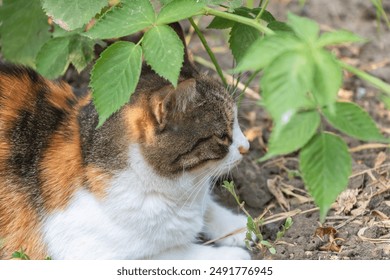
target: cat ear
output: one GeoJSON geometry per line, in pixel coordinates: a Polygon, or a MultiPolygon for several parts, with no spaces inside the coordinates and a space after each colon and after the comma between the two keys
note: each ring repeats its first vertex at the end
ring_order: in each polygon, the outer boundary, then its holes
{"type": "Polygon", "coordinates": [[[198,72],[192,62],[191,61],[190,62],[188,49],[186,44],[184,32],[179,22],[175,22],[168,25],[176,32],[176,33],[182,42],[184,47],[184,58],[183,65],[181,71],[181,75],[188,78],[190,77],[194,77],[194,75],[198,74],[198,72]]]}
{"type": "Polygon", "coordinates": [[[166,125],[170,116],[174,116],[179,113],[184,113],[190,104],[190,103],[194,101],[196,94],[196,81],[194,78],[190,78],[179,83],[176,89],[170,85],[165,87],[159,91],[159,98],[153,102],[153,112],[156,120],[159,126],[161,131],[166,125]]]}

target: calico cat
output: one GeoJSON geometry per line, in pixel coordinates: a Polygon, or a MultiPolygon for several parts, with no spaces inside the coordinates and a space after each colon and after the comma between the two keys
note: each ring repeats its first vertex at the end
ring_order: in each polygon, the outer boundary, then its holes
{"type": "Polygon", "coordinates": [[[223,239],[215,247],[197,244],[197,236],[202,231],[207,238],[215,238],[245,226],[246,220],[244,216],[234,214],[214,202],[209,193],[211,178],[225,173],[239,162],[250,146],[240,129],[237,119],[237,110],[230,95],[218,82],[197,72],[186,56],[177,89],[144,65],[138,87],[128,103],[97,129],[98,116],[89,94],[75,94],[69,85],[63,82],[48,81],[31,69],[7,64],[0,64],[0,238],[4,243],[0,249],[0,258],[9,259],[13,252],[22,249],[32,259],[42,259],[47,256],[56,259],[250,259],[249,253],[244,248],[243,233],[223,239]]]}

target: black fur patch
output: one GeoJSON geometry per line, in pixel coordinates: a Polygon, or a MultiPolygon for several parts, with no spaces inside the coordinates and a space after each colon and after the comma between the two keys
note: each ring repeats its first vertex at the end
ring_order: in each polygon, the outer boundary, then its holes
{"type": "Polygon", "coordinates": [[[30,68],[22,66],[18,66],[10,64],[4,63],[0,63],[0,74],[7,75],[19,78],[24,75],[27,75],[31,81],[31,82],[35,83],[39,83],[43,81],[43,79],[37,72],[30,68]]]}
{"type": "Polygon", "coordinates": [[[31,199],[35,203],[39,201],[40,191],[39,187],[40,183],[39,172],[39,166],[42,156],[50,143],[51,137],[54,134],[67,118],[67,113],[52,106],[47,99],[48,91],[44,84],[42,85],[36,84],[37,91],[35,101],[26,109],[20,109],[18,117],[13,126],[8,133],[10,145],[11,155],[8,161],[8,165],[11,171],[18,179],[22,181],[23,185],[28,188],[31,195],[31,199]]]}

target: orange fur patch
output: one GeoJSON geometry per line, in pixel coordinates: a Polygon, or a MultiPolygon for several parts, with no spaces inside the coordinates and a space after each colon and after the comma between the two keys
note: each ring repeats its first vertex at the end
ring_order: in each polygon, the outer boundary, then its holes
{"type": "Polygon", "coordinates": [[[142,105],[146,102],[140,102],[140,106],[134,107],[127,106],[124,111],[124,116],[126,123],[128,134],[128,139],[132,142],[137,142],[137,143],[141,142],[152,143],[155,139],[154,134],[155,136],[154,130],[155,128],[150,116],[147,112],[147,107],[142,105]]]}
{"type": "Polygon", "coordinates": [[[53,94],[49,94],[48,96],[48,100],[50,104],[59,109],[63,110],[70,107],[69,101],[71,101],[75,103],[77,102],[77,98],[76,97],[73,93],[71,88],[68,84],[64,83],[56,84],[52,82],[48,82],[48,85],[50,93],[55,93],[53,94]]]}
{"type": "Polygon", "coordinates": [[[48,147],[44,154],[40,165],[41,171],[42,183],[41,187],[46,209],[49,211],[51,210],[65,207],[71,198],[74,192],[83,185],[83,172],[80,139],[76,117],[75,115],[70,121],[54,134],[48,147]]]}
{"type": "Polygon", "coordinates": [[[105,197],[108,183],[112,176],[106,171],[94,166],[90,165],[85,168],[85,175],[87,179],[87,182],[91,192],[98,198],[102,199],[105,197]]]}
{"type": "Polygon", "coordinates": [[[4,239],[4,245],[0,250],[0,259],[10,259],[13,253],[22,249],[32,259],[43,259],[47,257],[46,250],[43,244],[41,235],[39,234],[40,222],[38,216],[35,210],[29,205],[27,196],[19,192],[11,191],[13,186],[0,185],[0,237],[4,239]]]}
{"type": "Polygon", "coordinates": [[[36,98],[29,82],[30,81],[28,77],[22,76],[21,78],[17,78],[10,76],[1,76],[0,83],[1,104],[0,109],[0,134],[3,131],[9,130],[14,123],[14,121],[18,118],[20,109],[27,109],[30,104],[34,104],[32,101],[36,98]]]}

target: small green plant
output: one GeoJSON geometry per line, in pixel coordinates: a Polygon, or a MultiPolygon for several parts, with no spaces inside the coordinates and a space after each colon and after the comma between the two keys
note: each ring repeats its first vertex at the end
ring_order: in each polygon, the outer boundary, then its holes
{"type": "Polygon", "coordinates": [[[247,229],[245,241],[246,247],[251,251],[255,248],[261,251],[265,248],[272,254],[276,254],[276,250],[274,246],[278,240],[280,240],[285,234],[288,229],[292,226],[293,222],[291,217],[287,218],[281,230],[277,232],[276,239],[272,241],[264,239],[260,229],[264,222],[263,218],[253,218],[249,213],[244,207],[245,203],[240,201],[239,197],[236,193],[234,183],[228,181],[224,181],[223,186],[234,198],[242,211],[246,214],[247,218],[247,229]]]}
{"type": "MultiPolygon", "coordinates": [[[[318,22],[289,13],[287,22],[280,22],[267,10],[268,0],[260,1],[260,7],[254,7],[254,1],[248,1],[246,7],[241,0],[222,1],[218,0],[71,0],[64,1],[49,0],[3,0],[0,9],[0,43],[2,56],[7,60],[32,66],[47,77],[54,78],[63,74],[71,63],[79,72],[94,59],[93,48],[95,44],[105,45],[104,39],[116,39],[115,43],[106,48],[93,66],[90,85],[93,92],[93,100],[99,115],[99,126],[129,100],[138,83],[143,60],[158,74],[176,86],[183,61],[184,48],[182,42],[169,24],[178,21],[188,19],[200,38],[222,80],[226,84],[222,71],[202,32],[191,18],[199,16],[212,16],[213,20],[208,28],[229,30],[229,45],[237,66],[231,70],[239,75],[243,72],[252,72],[251,80],[262,74],[260,79],[262,104],[275,123],[268,144],[268,153],[260,160],[266,160],[272,157],[299,151],[300,173],[309,192],[320,209],[320,220],[324,220],[328,210],[340,192],[345,189],[352,169],[352,160],[346,144],[339,135],[325,130],[321,123],[321,118],[342,133],[363,141],[390,142],[381,133],[367,112],[356,104],[337,101],[337,94],[342,82],[342,69],[347,70],[376,87],[389,97],[390,85],[338,59],[328,51],[328,47],[344,43],[357,43],[365,41],[353,33],[343,30],[321,33],[318,22]],[[127,36],[143,30],[144,34],[138,43],[118,40],[121,36],[127,36]]],[[[371,0],[377,10],[379,17],[388,21],[381,0],[371,0]]]]}
{"type": "MultiPolygon", "coordinates": [[[[21,248],[19,251],[15,251],[12,255],[12,258],[15,259],[26,260],[30,260],[30,257],[25,253],[25,249],[21,248]]],[[[43,260],[51,260],[53,259],[49,256],[48,256],[43,260]]]]}
{"type": "Polygon", "coordinates": [[[16,251],[12,254],[12,258],[16,259],[25,260],[30,260],[29,256],[26,254],[24,249],[22,247],[19,251],[16,251]]]}

